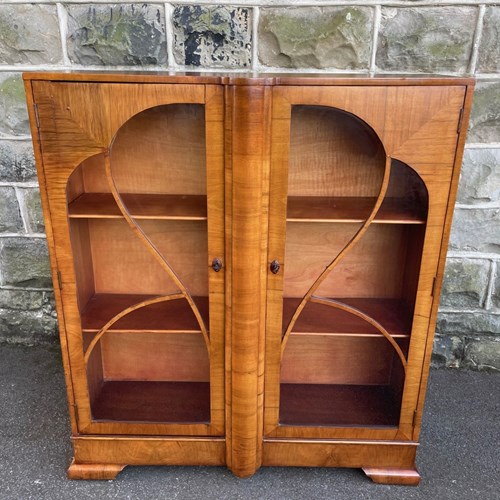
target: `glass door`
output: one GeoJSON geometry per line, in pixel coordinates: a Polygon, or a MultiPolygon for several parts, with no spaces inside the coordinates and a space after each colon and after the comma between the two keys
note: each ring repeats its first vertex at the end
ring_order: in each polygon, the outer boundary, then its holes
{"type": "MultiPolygon", "coordinates": [[[[266,430],[268,437],[359,437],[394,438],[398,430],[427,215],[427,192],[424,184],[415,171],[403,163],[387,156],[384,146],[372,127],[345,106],[350,100],[341,97],[334,105],[324,105],[311,90],[312,104],[276,100],[274,133],[283,139],[283,147],[273,159],[271,184],[278,187],[271,191],[270,242],[270,300],[268,307],[267,381],[266,430]],[[274,234],[283,235],[284,244],[273,238],[274,234]]],[[[365,89],[359,104],[360,112],[371,97],[377,103],[376,89],[365,89]]]]}
{"type": "Polygon", "coordinates": [[[222,94],[218,88],[212,88],[210,102],[179,102],[169,95],[169,86],[163,86],[158,94],[158,103],[134,114],[117,128],[109,147],[104,152],[87,158],[74,169],[67,183],[68,216],[75,269],[78,308],[81,320],[83,359],[90,417],[84,432],[201,435],[220,435],[223,431],[223,289],[224,285],[223,252],[223,201],[222,122],[215,117],[221,116],[222,94]]]}

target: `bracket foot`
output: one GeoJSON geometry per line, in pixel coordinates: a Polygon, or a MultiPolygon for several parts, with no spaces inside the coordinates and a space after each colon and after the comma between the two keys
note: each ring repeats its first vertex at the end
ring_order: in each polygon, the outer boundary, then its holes
{"type": "Polygon", "coordinates": [[[384,484],[393,484],[413,486],[417,486],[420,481],[420,476],[416,468],[407,469],[399,468],[384,468],[364,467],[362,469],[367,476],[374,482],[384,484]]]}

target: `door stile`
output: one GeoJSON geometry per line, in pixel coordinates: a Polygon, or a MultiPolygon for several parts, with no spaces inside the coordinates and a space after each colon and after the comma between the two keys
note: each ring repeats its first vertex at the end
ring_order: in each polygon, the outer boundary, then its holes
{"type": "Polygon", "coordinates": [[[271,155],[269,214],[269,232],[268,263],[277,260],[281,267],[277,274],[268,272],[266,335],[266,367],[265,390],[266,394],[264,420],[264,436],[270,436],[277,427],[279,418],[279,394],[281,355],[281,344],[283,289],[283,280],[285,269],[285,249],[287,194],[288,180],[288,157],[289,153],[291,105],[286,96],[286,90],[274,86],[273,91],[271,137],[272,146],[271,155]]]}
{"type": "Polygon", "coordinates": [[[208,251],[209,303],[210,314],[209,319],[210,345],[209,357],[210,363],[211,397],[211,425],[218,434],[223,435],[225,426],[224,387],[224,330],[225,286],[227,267],[225,255],[224,216],[224,97],[223,88],[218,85],[207,85],[205,89],[206,137],[207,206],[208,251]],[[211,267],[214,259],[220,259],[223,265],[219,272],[215,272],[211,267]]]}

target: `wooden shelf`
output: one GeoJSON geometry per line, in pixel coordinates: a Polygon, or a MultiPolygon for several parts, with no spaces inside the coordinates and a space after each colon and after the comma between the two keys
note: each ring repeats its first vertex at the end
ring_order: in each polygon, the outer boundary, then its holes
{"type": "MultiPolygon", "coordinates": [[[[369,336],[381,336],[380,332],[374,327],[357,316],[335,308],[315,303],[308,303],[297,320],[291,335],[303,334],[312,335],[316,334],[321,335],[329,334],[334,335],[369,336]]],[[[378,322],[395,338],[408,338],[411,330],[411,324],[412,318],[403,300],[393,299],[363,298],[339,298],[338,300],[363,312],[378,322]]],[[[285,331],[301,299],[297,298],[285,298],[283,308],[283,331],[285,331]]]]}
{"type": "MultiPolygon", "coordinates": [[[[349,223],[364,222],[368,217],[376,201],[375,197],[334,197],[293,196],[288,198],[287,211],[287,222],[336,222],[349,223]]],[[[388,224],[425,224],[425,220],[417,206],[402,198],[386,198],[383,203],[373,222],[388,224]]]]}
{"type": "Polygon", "coordinates": [[[105,381],[92,407],[93,419],[100,420],[146,422],[191,423],[208,423],[210,419],[210,384],[206,382],[168,382],[136,381],[105,381]]]}
{"type": "MultiPolygon", "coordinates": [[[[188,303],[184,298],[150,305],[132,312],[119,320],[111,327],[110,331],[139,332],[167,332],[200,333],[200,328],[188,303]]],[[[82,313],[82,327],[85,332],[97,332],[112,318],[126,308],[155,296],[151,295],[113,294],[96,294],[88,302],[82,313]]],[[[208,297],[193,297],[208,328],[208,297]]]]}
{"type": "MultiPolygon", "coordinates": [[[[184,220],[207,220],[207,197],[200,195],[177,195],[155,194],[139,194],[125,193],[121,195],[124,203],[130,214],[137,219],[184,220]]],[[[111,193],[84,193],[70,203],[68,209],[70,218],[90,218],[119,219],[123,217],[111,193]]]]}
{"type": "Polygon", "coordinates": [[[280,425],[312,426],[397,426],[399,419],[399,405],[390,386],[370,385],[301,384],[300,384],[281,384],[280,391],[280,425]]]}

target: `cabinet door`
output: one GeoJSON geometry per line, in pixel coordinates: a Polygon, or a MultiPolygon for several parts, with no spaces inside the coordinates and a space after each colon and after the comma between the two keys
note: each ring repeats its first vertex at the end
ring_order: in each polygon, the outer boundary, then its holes
{"type": "Polygon", "coordinates": [[[60,276],[63,316],[59,319],[67,346],[71,377],[70,391],[75,401],[78,432],[96,434],[224,435],[223,327],[224,321],[224,270],[223,147],[223,91],[218,85],[119,84],[74,82],[33,82],[34,98],[38,110],[45,179],[55,246],[55,259],[60,276]]]}
{"type": "Polygon", "coordinates": [[[413,439],[413,416],[417,407],[431,312],[433,283],[436,275],[455,154],[458,120],[464,99],[464,87],[338,87],[276,87],[273,94],[271,187],[270,196],[268,302],[267,313],[265,435],[271,437],[393,439],[413,439]]]}

